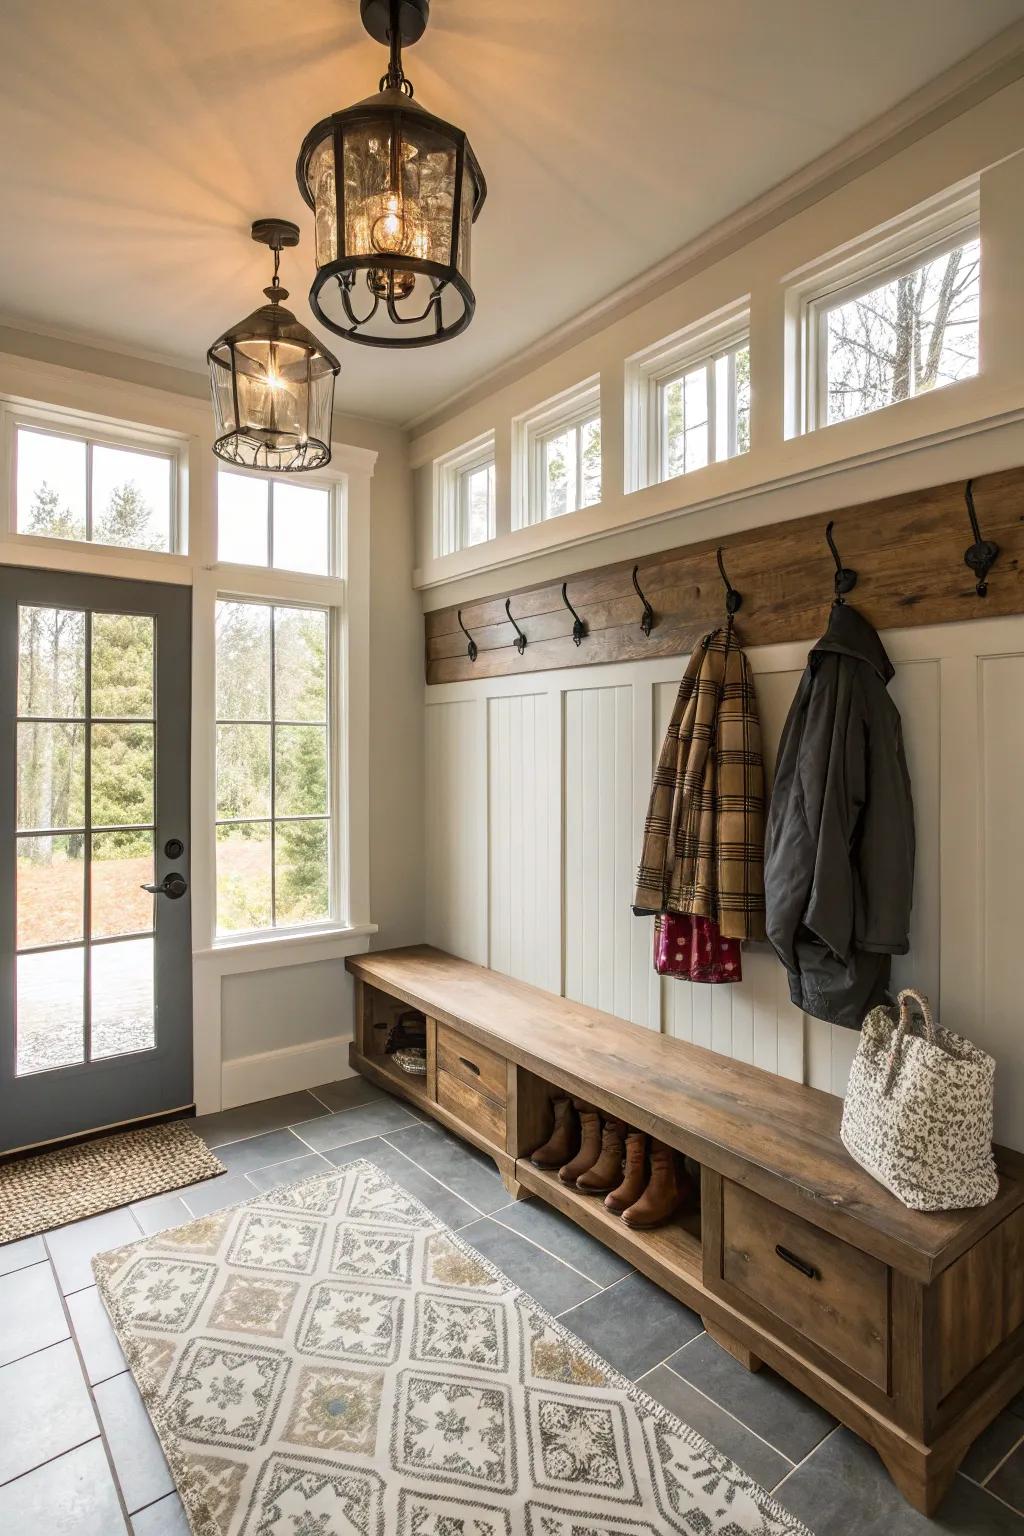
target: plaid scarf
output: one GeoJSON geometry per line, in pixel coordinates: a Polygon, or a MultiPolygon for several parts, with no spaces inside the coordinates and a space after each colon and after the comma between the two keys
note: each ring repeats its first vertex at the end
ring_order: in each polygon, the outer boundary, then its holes
{"type": "Polygon", "coordinates": [[[682,680],[652,785],[633,910],[638,915],[666,912],[707,917],[717,923],[724,938],[764,939],[765,905],[763,866],[765,789],[760,726],[751,671],[744,653],[736,643],[730,625],[705,637],[695,648],[682,680]]]}

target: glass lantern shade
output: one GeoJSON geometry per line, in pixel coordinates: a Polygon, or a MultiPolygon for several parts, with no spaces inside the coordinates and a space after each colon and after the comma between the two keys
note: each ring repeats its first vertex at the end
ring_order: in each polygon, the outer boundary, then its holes
{"type": "MultiPolygon", "coordinates": [[[[334,383],[340,364],[305,327],[276,300],[261,307],[218,339],[208,352],[217,436],[213,451],[226,462],[276,473],[310,471],[329,464],[334,383]]],[[[288,297],[285,289],[277,289],[277,297],[288,297]]]]}
{"type": "Polygon", "coordinates": [[[426,112],[398,87],[388,87],[358,105],[322,121],[305,138],[297,163],[298,188],[315,215],[316,273],[309,298],[312,310],[325,326],[348,339],[371,345],[402,347],[429,345],[460,333],[471,321],[476,304],[470,281],[471,229],[487,194],[483,176],[464,132],[426,112]]]}

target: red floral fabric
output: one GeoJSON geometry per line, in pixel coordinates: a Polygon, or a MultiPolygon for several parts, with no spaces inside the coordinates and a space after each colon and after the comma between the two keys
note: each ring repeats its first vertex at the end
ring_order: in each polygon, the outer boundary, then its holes
{"type": "Polygon", "coordinates": [[[654,968],[658,973],[696,982],[719,983],[741,981],[741,940],[723,937],[717,923],[712,919],[698,915],[685,916],[667,913],[656,917],[654,941],[654,968]]]}

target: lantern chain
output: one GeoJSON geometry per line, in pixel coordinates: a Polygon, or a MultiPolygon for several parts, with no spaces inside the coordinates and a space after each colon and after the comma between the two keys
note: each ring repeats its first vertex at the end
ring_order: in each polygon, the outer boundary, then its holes
{"type": "Polygon", "coordinates": [[[402,43],[400,19],[401,0],[390,0],[388,36],[389,42],[389,64],[387,72],[380,79],[378,89],[382,91],[387,88],[400,90],[412,100],[414,93],[412,83],[404,74],[401,58],[402,43]]]}

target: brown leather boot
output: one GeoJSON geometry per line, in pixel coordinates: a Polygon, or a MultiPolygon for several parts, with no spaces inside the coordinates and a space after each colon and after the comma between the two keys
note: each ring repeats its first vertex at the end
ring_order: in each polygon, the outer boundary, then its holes
{"type": "Polygon", "coordinates": [[[658,1142],[651,1142],[651,1176],[643,1193],[637,1201],[623,1212],[623,1220],[633,1229],[648,1229],[657,1227],[671,1220],[689,1203],[692,1186],[683,1166],[681,1156],[671,1148],[658,1142]]]}
{"type": "Polygon", "coordinates": [[[553,1130],[547,1141],[532,1154],[530,1161],[536,1166],[543,1169],[558,1169],[572,1156],[577,1143],[576,1117],[571,1102],[567,1097],[551,1101],[554,1118],[553,1130]]]}
{"type": "Polygon", "coordinates": [[[566,1184],[574,1185],[579,1176],[591,1168],[597,1161],[601,1151],[601,1120],[597,1111],[582,1101],[574,1100],[574,1106],[579,1116],[581,1131],[580,1145],[576,1156],[559,1169],[559,1179],[566,1184]]]}
{"type": "Polygon", "coordinates": [[[604,1203],[607,1208],[620,1214],[639,1199],[647,1183],[646,1155],[647,1151],[647,1137],[643,1132],[633,1130],[628,1132],[625,1142],[625,1173],[621,1182],[607,1196],[604,1203]]]}
{"type": "Polygon", "coordinates": [[[603,1124],[601,1148],[600,1155],[592,1167],[578,1177],[576,1184],[577,1189],[587,1194],[602,1195],[618,1187],[621,1181],[625,1142],[625,1123],[616,1119],[606,1119],[603,1124]]]}

